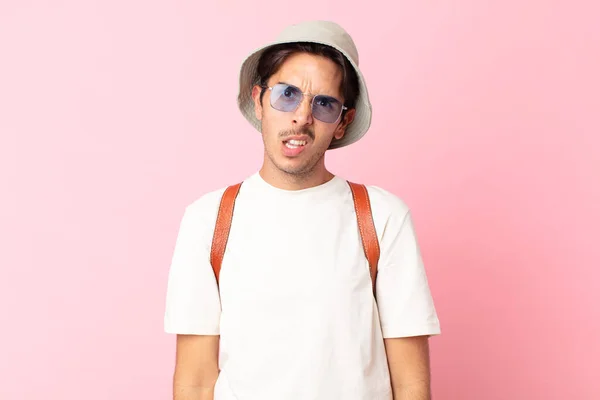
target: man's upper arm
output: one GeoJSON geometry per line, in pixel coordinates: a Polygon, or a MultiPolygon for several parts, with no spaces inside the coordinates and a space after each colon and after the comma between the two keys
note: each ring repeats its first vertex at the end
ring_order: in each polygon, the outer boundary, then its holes
{"type": "Polygon", "coordinates": [[[404,203],[398,198],[388,195],[387,200],[389,211],[385,223],[379,227],[383,231],[380,244],[381,252],[376,287],[377,302],[384,339],[428,335],[436,335],[440,333],[440,326],[421,255],[410,212],[404,203]]]}
{"type": "Polygon", "coordinates": [[[204,199],[187,207],[181,221],[169,272],[166,299],[166,306],[164,316],[164,328],[167,333],[201,335],[218,335],[220,331],[220,316],[221,310],[219,292],[215,277],[210,262],[210,248],[216,215],[216,207],[211,207],[212,201],[208,205],[204,199]]]}
{"type": "Polygon", "coordinates": [[[218,359],[221,308],[218,288],[210,261],[210,247],[216,214],[215,199],[208,198],[202,199],[187,207],[181,221],[169,272],[164,320],[164,328],[166,332],[176,334],[176,361],[173,379],[173,399],[178,400],[212,400],[215,383],[219,374],[218,359]]]}
{"type": "Polygon", "coordinates": [[[413,399],[418,400],[430,398],[429,336],[440,334],[440,326],[427,278],[411,216],[408,207],[398,198],[386,192],[374,193],[376,200],[383,201],[375,212],[379,212],[379,228],[381,232],[381,255],[378,270],[376,293],[379,313],[395,400],[413,399]]]}

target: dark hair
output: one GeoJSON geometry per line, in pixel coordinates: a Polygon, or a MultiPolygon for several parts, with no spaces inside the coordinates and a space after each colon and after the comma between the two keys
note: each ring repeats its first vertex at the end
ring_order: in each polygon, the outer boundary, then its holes
{"type": "Polygon", "coordinates": [[[321,44],[309,42],[297,42],[291,43],[278,44],[270,47],[264,51],[258,63],[257,70],[259,78],[258,84],[262,87],[260,99],[262,104],[262,97],[266,88],[268,79],[277,72],[285,60],[293,54],[302,52],[326,57],[338,65],[341,69],[342,74],[341,91],[345,100],[344,104],[348,109],[355,108],[356,103],[359,93],[359,84],[356,72],[352,65],[342,53],[333,47],[321,44]]]}

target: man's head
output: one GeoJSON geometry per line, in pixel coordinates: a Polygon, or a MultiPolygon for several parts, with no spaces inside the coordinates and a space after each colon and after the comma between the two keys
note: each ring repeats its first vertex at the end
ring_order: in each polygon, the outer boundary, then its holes
{"type": "Polygon", "coordinates": [[[286,27],[274,40],[254,50],[242,63],[239,78],[238,106],[243,115],[258,131],[262,132],[266,151],[265,162],[271,162],[281,170],[296,174],[307,174],[323,161],[325,150],[339,148],[352,144],[364,136],[370,126],[372,110],[365,81],[359,68],[358,52],[350,35],[338,24],[328,21],[307,21],[286,27]]]}
{"type": "Polygon", "coordinates": [[[255,116],[260,122],[268,162],[281,171],[293,175],[309,175],[315,168],[324,166],[324,154],[334,140],[342,139],[347,128],[355,116],[356,101],[360,91],[358,77],[354,68],[341,52],[329,46],[316,43],[301,42],[280,44],[268,48],[259,59],[257,68],[258,82],[252,89],[255,116]]]}

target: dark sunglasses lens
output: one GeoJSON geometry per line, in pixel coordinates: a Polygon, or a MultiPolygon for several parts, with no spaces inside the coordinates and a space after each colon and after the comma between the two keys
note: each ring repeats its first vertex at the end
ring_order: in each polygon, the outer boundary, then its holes
{"type": "Polygon", "coordinates": [[[296,109],[298,105],[302,100],[303,94],[296,88],[288,85],[282,84],[278,84],[273,87],[271,95],[271,106],[276,109],[280,111],[288,112],[292,111],[296,109]]]}
{"type": "Polygon", "coordinates": [[[339,101],[334,98],[327,96],[319,95],[314,98],[312,111],[315,118],[320,120],[326,123],[331,123],[336,122],[339,117],[341,113],[342,105],[339,101]]]}

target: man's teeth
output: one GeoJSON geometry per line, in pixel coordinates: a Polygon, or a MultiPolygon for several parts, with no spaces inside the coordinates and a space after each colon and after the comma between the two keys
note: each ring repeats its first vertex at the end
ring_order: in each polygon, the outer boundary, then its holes
{"type": "Polygon", "coordinates": [[[285,143],[285,145],[289,148],[297,148],[297,147],[306,145],[307,143],[306,141],[296,140],[290,140],[285,143]]]}

